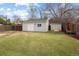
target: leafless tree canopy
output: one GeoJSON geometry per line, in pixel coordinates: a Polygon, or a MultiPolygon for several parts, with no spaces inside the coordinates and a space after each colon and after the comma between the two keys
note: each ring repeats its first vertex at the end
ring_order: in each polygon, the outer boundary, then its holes
{"type": "Polygon", "coordinates": [[[22,18],[21,20],[20,16],[16,15],[12,16],[14,17],[14,23],[19,24],[23,23],[22,22],[22,18]]]}
{"type": "Polygon", "coordinates": [[[47,3],[46,5],[48,10],[51,12],[52,16],[52,17],[57,18],[59,18],[63,20],[65,18],[71,18],[68,16],[72,16],[70,12],[68,11],[71,11],[73,8],[72,4],[66,3],[47,3]]]}
{"type": "Polygon", "coordinates": [[[31,16],[32,18],[36,18],[38,14],[37,13],[39,13],[41,19],[42,18],[49,18],[50,16],[54,19],[56,19],[61,20],[65,22],[74,20],[77,15],[78,17],[79,13],[79,9],[75,9],[73,6],[73,4],[69,3],[45,3],[45,7],[41,8],[33,6],[34,5],[30,6],[31,12],[31,16]],[[36,13],[37,10],[39,12],[36,13]]]}

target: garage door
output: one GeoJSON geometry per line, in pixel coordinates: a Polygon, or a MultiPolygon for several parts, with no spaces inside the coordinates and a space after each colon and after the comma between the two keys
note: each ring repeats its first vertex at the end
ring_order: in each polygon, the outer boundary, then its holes
{"type": "Polygon", "coordinates": [[[27,24],[27,31],[34,31],[34,24],[27,24]]]}

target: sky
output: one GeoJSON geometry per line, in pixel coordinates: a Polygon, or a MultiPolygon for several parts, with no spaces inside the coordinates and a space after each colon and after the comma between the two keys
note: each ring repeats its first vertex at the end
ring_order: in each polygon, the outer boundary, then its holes
{"type": "MultiPolygon", "coordinates": [[[[27,3],[22,4],[20,3],[15,4],[17,3],[0,3],[0,15],[7,15],[9,19],[10,18],[14,15],[17,15],[21,17],[22,18],[27,18],[29,15],[29,4],[27,3]]],[[[38,4],[35,4],[35,6],[38,6],[38,4]]]]}
{"type": "MultiPolygon", "coordinates": [[[[5,17],[5,14],[8,18],[13,19],[12,17],[15,15],[17,15],[23,19],[23,20],[28,19],[31,13],[30,12],[30,8],[29,10],[30,3],[0,3],[0,15],[4,15],[5,17]]],[[[34,5],[34,6],[39,8],[44,7],[44,3],[38,3],[40,4],[37,3],[32,4],[34,5]]],[[[36,12],[38,13],[38,11],[36,12]]],[[[37,15],[38,15],[39,14],[37,14],[37,15]]]]}
{"type": "MultiPolygon", "coordinates": [[[[0,3],[0,15],[7,15],[9,17],[7,18],[14,19],[12,17],[14,16],[12,15],[17,15],[21,17],[21,18],[25,20],[28,19],[29,15],[30,17],[29,7],[30,3],[0,3]]],[[[46,3],[34,3],[33,5],[39,8],[42,8],[46,6],[44,4],[46,3]]],[[[79,4],[77,2],[75,5],[74,3],[74,7],[79,7],[79,4]]],[[[38,16],[38,11],[37,14],[38,16]]]]}

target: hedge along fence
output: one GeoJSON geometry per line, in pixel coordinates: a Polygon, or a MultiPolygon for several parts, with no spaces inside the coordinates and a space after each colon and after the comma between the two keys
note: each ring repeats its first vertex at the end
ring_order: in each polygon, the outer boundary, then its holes
{"type": "Polygon", "coordinates": [[[20,25],[13,25],[15,26],[9,25],[0,25],[0,31],[22,31],[22,26],[20,25]]]}

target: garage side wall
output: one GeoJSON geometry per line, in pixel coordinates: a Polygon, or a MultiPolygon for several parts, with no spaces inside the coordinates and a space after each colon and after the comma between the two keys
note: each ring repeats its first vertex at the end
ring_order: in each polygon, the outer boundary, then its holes
{"type": "Polygon", "coordinates": [[[22,25],[22,31],[27,31],[27,25],[28,24],[24,23],[22,25]]]}
{"type": "Polygon", "coordinates": [[[44,32],[48,31],[48,22],[39,22],[35,23],[23,23],[22,27],[22,31],[39,31],[44,32]],[[42,24],[41,25],[39,28],[38,24],[42,24]]]}
{"type": "Polygon", "coordinates": [[[36,23],[35,26],[34,30],[37,31],[44,31],[42,32],[48,31],[48,24],[46,23],[36,23]],[[41,27],[38,27],[38,24],[41,24],[41,27]]]}
{"type": "Polygon", "coordinates": [[[62,29],[62,25],[60,24],[53,24],[55,23],[51,24],[51,30],[56,31],[61,31],[62,29]]]}

